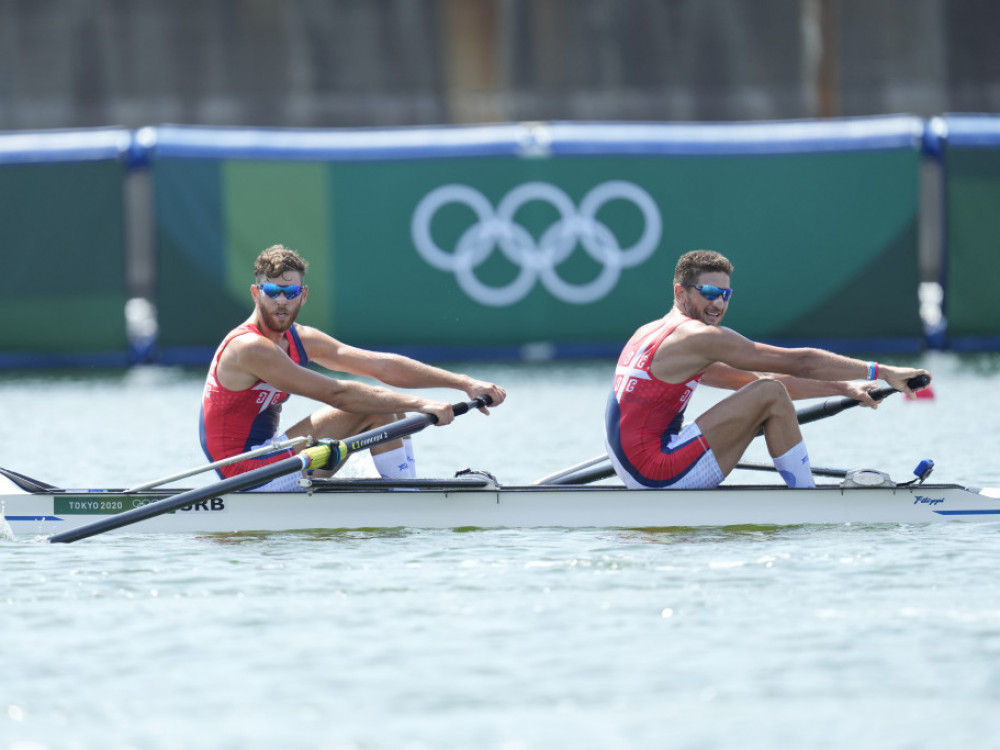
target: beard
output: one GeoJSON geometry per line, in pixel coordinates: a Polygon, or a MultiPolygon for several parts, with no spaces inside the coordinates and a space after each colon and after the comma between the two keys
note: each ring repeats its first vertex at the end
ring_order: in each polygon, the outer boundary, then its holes
{"type": "Polygon", "coordinates": [[[278,333],[283,333],[293,325],[297,317],[299,310],[297,305],[293,310],[289,305],[272,313],[265,310],[263,306],[258,305],[258,311],[261,320],[267,328],[278,333]],[[280,312],[284,314],[279,317],[280,312]]]}

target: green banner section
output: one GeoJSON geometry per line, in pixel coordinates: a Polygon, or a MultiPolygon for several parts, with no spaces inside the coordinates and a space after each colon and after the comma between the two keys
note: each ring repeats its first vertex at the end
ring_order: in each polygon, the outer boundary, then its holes
{"type": "MultiPolygon", "coordinates": [[[[318,163],[245,162],[234,161],[223,164],[226,292],[236,300],[243,300],[248,315],[251,302],[249,287],[253,282],[253,262],[261,250],[272,245],[281,244],[300,251],[309,261],[308,281],[318,280],[321,292],[333,279],[332,266],[336,255],[329,241],[328,221],[334,215],[328,211],[328,194],[329,167],[318,163]]],[[[311,295],[300,317],[300,322],[330,330],[333,326],[328,294],[311,295]]]]}
{"type": "Polygon", "coordinates": [[[7,323],[0,327],[0,352],[4,355],[79,355],[115,353],[124,361],[128,347],[124,311],[127,298],[123,206],[124,165],[112,160],[74,163],[8,164],[0,165],[0,204],[5,208],[0,227],[0,246],[10,287],[0,297],[0,315],[7,323]]]}
{"type": "Polygon", "coordinates": [[[947,243],[945,285],[945,310],[949,340],[961,348],[994,348],[1000,339],[1000,296],[982,293],[1000,272],[1000,148],[950,148],[946,153],[947,243]]]}
{"type": "Polygon", "coordinates": [[[665,313],[672,303],[672,272],[678,256],[691,249],[715,249],[733,260],[735,290],[726,323],[749,336],[768,340],[814,342],[907,340],[917,349],[923,332],[918,313],[917,227],[919,154],[916,148],[854,152],[725,156],[582,156],[549,158],[487,157],[342,162],[163,159],[154,162],[159,271],[158,303],[161,347],[212,347],[251,311],[252,258],[275,242],[295,248],[310,261],[310,297],[301,319],[360,346],[517,346],[535,342],[578,344],[624,341],[637,324],[665,313]]]}
{"type": "Polygon", "coordinates": [[[309,283],[317,285],[301,315],[300,322],[332,330],[331,298],[334,255],[327,228],[332,214],[328,214],[327,185],[330,170],[327,164],[293,162],[213,161],[183,161],[159,160],[153,164],[158,261],[157,298],[160,347],[200,347],[216,345],[229,330],[245,320],[252,308],[253,261],[263,248],[280,243],[300,251],[310,262],[309,283]]]}

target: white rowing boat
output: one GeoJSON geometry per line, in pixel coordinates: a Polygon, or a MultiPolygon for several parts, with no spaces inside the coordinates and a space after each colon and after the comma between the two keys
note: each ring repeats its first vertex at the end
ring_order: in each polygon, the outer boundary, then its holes
{"type": "MultiPolygon", "coordinates": [[[[395,481],[364,479],[305,480],[308,492],[272,493],[245,492],[276,477],[338,466],[349,454],[409,435],[436,421],[432,415],[418,414],[343,440],[312,442],[295,455],[201,488],[172,491],[152,488],[259,453],[254,451],[125,490],[96,489],[74,490],[56,488],[8,470],[0,469],[0,510],[14,535],[44,537],[61,544],[129,527],[136,533],[217,533],[366,528],[640,528],[756,526],[780,526],[810,524],[906,524],[955,521],[1000,521],[1000,488],[978,489],[952,484],[926,484],[934,462],[924,460],[915,470],[916,479],[898,485],[882,472],[811,468],[816,476],[836,476],[840,482],[807,489],[789,489],[783,486],[726,484],[706,490],[630,490],[620,486],[589,484],[611,474],[602,455],[524,486],[502,486],[487,472],[462,472],[453,479],[395,481]]],[[[834,414],[859,403],[847,398],[830,400],[797,413],[800,424],[834,414]]],[[[491,403],[485,396],[451,406],[456,416],[491,403]]],[[[889,388],[870,393],[877,400],[894,392],[889,388]]],[[[774,470],[771,466],[739,464],[739,468],[774,470]]]]}
{"type": "MultiPolygon", "coordinates": [[[[127,533],[200,533],[375,528],[483,528],[580,527],[639,528],[717,526],[778,526],[808,524],[914,524],[955,521],[1000,521],[1000,488],[977,489],[951,484],[894,484],[878,473],[851,474],[843,481],[795,491],[780,485],[726,485],[710,490],[629,490],[619,486],[592,485],[586,486],[554,485],[500,486],[490,475],[474,472],[446,480],[412,480],[390,484],[371,479],[315,480],[307,493],[268,493],[236,492],[214,495],[124,528],[127,533]],[[864,486],[869,475],[879,486],[864,486]]],[[[129,510],[178,495],[176,490],[127,493],[123,491],[46,489],[30,492],[14,486],[0,496],[8,525],[17,537],[48,536],[110,518],[129,510]]]]}

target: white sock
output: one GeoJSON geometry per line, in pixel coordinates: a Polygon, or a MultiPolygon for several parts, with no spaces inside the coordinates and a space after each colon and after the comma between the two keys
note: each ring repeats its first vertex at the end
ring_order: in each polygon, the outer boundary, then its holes
{"type": "Polygon", "coordinates": [[[389,479],[398,479],[413,478],[415,474],[408,460],[407,451],[403,448],[398,448],[389,451],[371,455],[376,468],[382,478],[389,479]]]}
{"type": "Polygon", "coordinates": [[[785,482],[787,486],[794,488],[807,488],[815,486],[811,472],[811,468],[808,455],[804,441],[794,446],[781,456],[771,458],[773,463],[785,482]]]}
{"type": "Polygon", "coordinates": [[[408,478],[415,478],[417,476],[412,437],[404,437],[402,440],[404,450],[405,450],[410,473],[408,478]]]}

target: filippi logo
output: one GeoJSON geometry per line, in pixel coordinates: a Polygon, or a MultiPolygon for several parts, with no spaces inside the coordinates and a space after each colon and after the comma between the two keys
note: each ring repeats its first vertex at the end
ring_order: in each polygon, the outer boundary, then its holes
{"type": "Polygon", "coordinates": [[[454,274],[460,286],[469,297],[484,305],[499,307],[512,305],[523,299],[539,280],[550,293],[563,302],[581,305],[595,302],[606,296],[616,285],[623,269],[639,265],[651,256],[659,244],[662,233],[662,220],[658,206],[647,192],[633,183],[625,181],[607,181],[592,188],[577,207],[564,191],[550,183],[532,182],[519,185],[504,196],[495,209],[486,197],[475,188],[459,184],[444,185],[428,193],[416,207],[411,224],[411,234],[417,251],[426,262],[437,269],[454,274]],[[622,247],[614,231],[596,217],[598,212],[605,204],[616,200],[627,201],[636,206],[642,215],[643,229],[637,241],[629,247],[622,247]],[[451,204],[465,205],[473,211],[478,220],[463,231],[454,248],[449,251],[440,247],[432,235],[431,226],[437,211],[451,204]],[[579,247],[602,268],[596,277],[586,283],[576,284],[563,279],[556,270],[579,247]],[[536,202],[548,203],[557,211],[559,217],[536,238],[515,219],[521,207],[536,202]],[[488,260],[496,249],[519,270],[513,280],[504,285],[488,285],[478,278],[475,270],[488,260]]]}
{"type": "Polygon", "coordinates": [[[351,450],[359,450],[367,446],[380,442],[384,442],[389,436],[387,432],[384,431],[378,434],[370,436],[360,440],[351,441],[349,446],[351,450]]]}
{"type": "Polygon", "coordinates": [[[939,498],[934,498],[918,495],[914,498],[914,504],[925,504],[933,506],[944,503],[945,499],[943,497],[939,498]]]}

